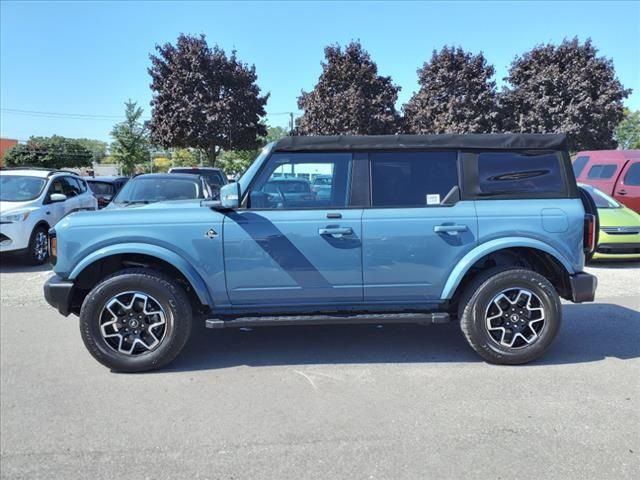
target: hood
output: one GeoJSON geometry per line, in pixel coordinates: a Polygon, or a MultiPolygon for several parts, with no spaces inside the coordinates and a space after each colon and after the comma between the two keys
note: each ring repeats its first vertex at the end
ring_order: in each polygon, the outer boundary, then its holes
{"type": "Polygon", "coordinates": [[[20,210],[29,209],[34,206],[33,204],[33,200],[28,201],[24,202],[0,201],[0,214],[4,214],[16,210],[20,210]]]}
{"type": "Polygon", "coordinates": [[[628,208],[622,207],[623,208],[598,209],[600,225],[602,227],[631,226],[640,226],[640,215],[628,208]]]}

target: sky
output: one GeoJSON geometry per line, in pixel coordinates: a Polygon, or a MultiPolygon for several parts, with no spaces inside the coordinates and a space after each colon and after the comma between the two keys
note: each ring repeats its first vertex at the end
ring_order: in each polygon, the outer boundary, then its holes
{"type": "Polygon", "coordinates": [[[378,66],[379,74],[392,76],[394,82],[402,87],[397,106],[401,107],[417,89],[417,70],[434,50],[451,44],[473,52],[481,51],[496,68],[496,79],[500,86],[513,58],[539,44],[577,37],[581,40],[591,37],[600,54],[612,60],[622,85],[635,91],[625,102],[630,109],[640,109],[640,2],[589,1],[557,2],[372,2],[185,2],[163,1],[123,2],[0,2],[0,136],[24,140],[33,135],[59,135],[108,141],[112,125],[123,118],[125,100],[132,99],[145,109],[145,116],[150,116],[149,55],[157,44],[175,41],[179,33],[205,34],[210,45],[217,44],[228,52],[234,48],[242,61],[255,65],[261,90],[270,93],[267,122],[271,125],[287,126],[289,112],[298,113],[296,100],[302,90],[312,90],[320,74],[324,46],[359,39],[378,66]]]}

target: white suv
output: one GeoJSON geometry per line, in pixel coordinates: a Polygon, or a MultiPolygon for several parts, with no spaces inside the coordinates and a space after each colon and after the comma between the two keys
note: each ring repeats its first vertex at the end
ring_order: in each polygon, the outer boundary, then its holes
{"type": "Polygon", "coordinates": [[[97,209],[97,201],[83,179],[71,172],[55,170],[28,168],[0,170],[0,254],[13,253],[24,254],[31,264],[43,264],[48,257],[47,241],[49,228],[54,226],[62,217],[76,211],[97,209]]]}

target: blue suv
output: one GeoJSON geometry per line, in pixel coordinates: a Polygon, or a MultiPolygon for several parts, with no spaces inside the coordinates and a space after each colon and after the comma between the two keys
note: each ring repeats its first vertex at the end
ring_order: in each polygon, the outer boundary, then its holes
{"type": "Polygon", "coordinates": [[[489,363],[518,364],[537,359],[550,346],[559,329],[562,314],[560,297],[575,302],[594,301],[596,278],[583,272],[585,258],[594,251],[598,212],[577,187],[563,135],[526,134],[466,135],[329,136],[287,137],[267,146],[238,182],[222,186],[219,199],[152,203],[65,217],[50,233],[50,251],[56,274],[44,286],[45,299],[64,315],[79,314],[81,335],[88,350],[98,361],[115,371],[131,372],[155,369],[170,363],[185,346],[195,318],[212,328],[283,325],[403,322],[438,323],[457,320],[470,346],[489,363]],[[321,192],[310,187],[319,178],[329,187],[321,192]]]}

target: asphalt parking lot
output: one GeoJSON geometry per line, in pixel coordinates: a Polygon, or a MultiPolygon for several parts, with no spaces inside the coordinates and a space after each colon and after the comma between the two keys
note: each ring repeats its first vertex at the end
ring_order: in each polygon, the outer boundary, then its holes
{"type": "Polygon", "coordinates": [[[601,264],[588,269],[599,277],[597,303],[564,306],[564,325],[554,346],[542,360],[528,366],[504,367],[485,364],[467,346],[456,325],[290,327],[219,331],[198,328],[186,350],[169,368],[159,372],[133,375],[113,374],[92,359],[81,342],[75,317],[64,318],[44,303],[40,286],[50,274],[49,269],[0,264],[0,377],[1,478],[251,479],[262,478],[293,479],[557,478],[640,479],[640,264],[601,264]]]}

